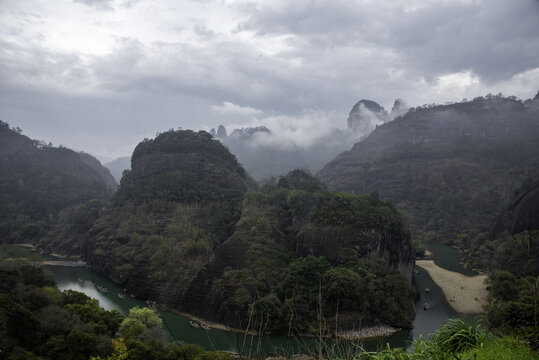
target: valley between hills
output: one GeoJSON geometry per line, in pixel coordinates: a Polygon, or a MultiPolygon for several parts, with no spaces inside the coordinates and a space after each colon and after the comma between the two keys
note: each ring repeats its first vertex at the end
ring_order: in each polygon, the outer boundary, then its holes
{"type": "MultiPolygon", "coordinates": [[[[383,120],[368,135],[324,165],[308,162],[318,169],[314,175],[308,170],[287,168],[293,163],[313,155],[286,150],[268,155],[267,150],[247,154],[253,136],[267,136],[267,129],[243,129],[227,137],[225,132],[170,130],[138,143],[118,185],[111,172],[90,155],[29,138],[3,121],[0,126],[0,233],[3,244],[27,244],[45,252],[80,258],[93,270],[106,277],[130,294],[166,311],[188,314],[199,323],[218,324],[252,333],[327,338],[339,334],[349,338],[361,328],[373,335],[388,335],[393,329],[413,329],[420,289],[414,281],[416,266],[426,270],[458,313],[485,313],[489,329],[498,336],[513,335],[537,349],[537,247],[539,224],[539,95],[529,100],[490,95],[465,102],[408,109],[396,104],[392,116],[372,101],[362,100],[351,109],[348,131],[335,132],[331,143],[341,143],[373,116],[383,120]],[[469,277],[444,269],[425,257],[424,243],[447,244],[466,254],[464,266],[486,274],[469,277]],[[257,171],[267,165],[277,176],[257,171]],[[288,157],[289,163],[276,161],[288,157]]],[[[101,309],[95,301],[73,291],[61,293],[47,275],[18,259],[6,246],[1,259],[3,285],[0,311],[5,349],[21,348],[47,359],[66,352],[108,356],[121,348],[165,358],[165,349],[172,351],[155,313],[137,307],[127,317],[101,309]],[[36,338],[22,340],[21,333],[30,329],[36,338]],[[46,325],[57,313],[61,323],[46,325]],[[129,341],[115,340],[117,330],[129,341]],[[74,344],[88,344],[87,350],[78,349],[74,344]]],[[[27,257],[36,263],[39,254],[27,257]]]]}

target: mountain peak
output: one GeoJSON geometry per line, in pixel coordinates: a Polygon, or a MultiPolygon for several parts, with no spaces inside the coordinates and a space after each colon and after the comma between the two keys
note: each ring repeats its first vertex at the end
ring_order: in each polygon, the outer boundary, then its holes
{"type": "Polygon", "coordinates": [[[233,199],[238,199],[244,192],[257,187],[254,182],[224,145],[217,141],[208,133],[204,131],[195,132],[190,130],[172,130],[160,134],[154,139],[147,139],[138,144],[133,153],[131,161],[132,169],[123,176],[119,192],[120,199],[143,201],[159,198],[163,198],[172,201],[191,201],[233,199]]]}
{"type": "Polygon", "coordinates": [[[227,137],[227,133],[226,129],[223,125],[219,125],[216,135],[217,138],[225,138],[227,137]]]}
{"type": "Polygon", "coordinates": [[[354,105],[347,120],[348,128],[361,133],[364,134],[370,133],[377,125],[380,125],[390,120],[387,112],[382,106],[375,102],[370,100],[362,99],[354,105]]]}
{"type": "Polygon", "coordinates": [[[408,105],[403,99],[397,98],[394,102],[394,104],[391,111],[391,117],[394,118],[403,115],[409,110],[409,106],[408,105]]]}

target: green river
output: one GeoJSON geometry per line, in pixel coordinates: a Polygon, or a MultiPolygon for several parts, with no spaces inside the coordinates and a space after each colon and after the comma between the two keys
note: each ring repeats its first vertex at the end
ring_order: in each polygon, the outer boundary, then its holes
{"type": "MultiPolygon", "coordinates": [[[[181,343],[193,343],[198,344],[209,350],[227,350],[240,352],[244,354],[252,353],[268,355],[274,353],[311,353],[315,346],[315,340],[311,338],[292,338],[281,336],[245,336],[241,334],[213,329],[207,330],[191,327],[187,318],[168,312],[158,311],[159,315],[163,318],[165,326],[175,340],[181,343]]],[[[362,342],[362,346],[368,350],[376,350],[388,343],[392,346],[407,347],[413,339],[417,339],[421,335],[427,335],[435,330],[448,319],[458,317],[470,319],[470,315],[463,316],[455,312],[448,304],[440,288],[435,284],[424,270],[417,268],[414,276],[421,293],[421,298],[416,304],[416,317],[413,330],[403,330],[389,337],[362,342]],[[422,306],[427,301],[430,305],[429,311],[425,311],[422,306]],[[425,293],[424,288],[430,288],[429,294],[425,293]]],[[[147,306],[143,301],[129,297],[121,298],[116,294],[124,294],[123,289],[108,279],[85,267],[48,266],[52,271],[60,289],[65,290],[70,289],[82,292],[93,298],[98,299],[102,307],[108,310],[115,309],[126,315],[131,307],[138,306],[147,306]],[[101,293],[96,288],[96,284],[108,288],[108,293],[101,293]],[[83,279],[84,283],[80,283],[79,279],[83,279]]],[[[428,245],[427,249],[432,252],[434,261],[440,266],[469,275],[474,275],[471,271],[464,269],[459,263],[462,255],[451,247],[439,245],[428,245]]],[[[324,346],[337,346],[333,341],[328,340],[324,346]]]]}

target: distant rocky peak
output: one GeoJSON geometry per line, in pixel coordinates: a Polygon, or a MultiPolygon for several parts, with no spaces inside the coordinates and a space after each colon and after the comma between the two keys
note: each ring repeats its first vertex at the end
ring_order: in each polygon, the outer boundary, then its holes
{"type": "Polygon", "coordinates": [[[402,99],[398,98],[395,101],[391,111],[391,118],[393,119],[402,115],[403,115],[408,112],[409,108],[408,104],[402,99]]]}
{"type": "Polygon", "coordinates": [[[390,120],[390,118],[386,110],[376,102],[363,99],[354,105],[350,113],[347,121],[348,125],[348,129],[350,129],[365,135],[371,132],[378,125],[380,125],[390,120]]]}
{"type": "Polygon", "coordinates": [[[525,101],[524,100],[524,104],[530,111],[535,112],[539,112],[539,90],[538,92],[533,99],[529,99],[525,101]]]}
{"type": "Polygon", "coordinates": [[[263,126],[258,126],[260,127],[250,127],[238,129],[234,129],[230,135],[232,137],[244,137],[246,138],[251,137],[257,133],[271,133],[271,132],[267,127],[263,126]]]}
{"type": "Polygon", "coordinates": [[[386,113],[386,111],[382,106],[375,102],[370,100],[363,99],[354,105],[354,108],[358,108],[362,106],[366,109],[372,112],[377,113],[386,113]]]}
{"type": "Polygon", "coordinates": [[[216,135],[217,138],[223,138],[227,137],[227,133],[226,129],[223,125],[219,125],[216,135]]]}

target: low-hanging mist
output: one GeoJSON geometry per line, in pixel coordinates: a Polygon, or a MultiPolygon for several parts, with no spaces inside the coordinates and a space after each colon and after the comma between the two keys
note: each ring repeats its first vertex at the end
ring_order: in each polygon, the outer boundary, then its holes
{"type": "Polygon", "coordinates": [[[247,116],[247,120],[240,124],[228,126],[228,130],[222,125],[217,131],[211,128],[210,132],[226,145],[251,175],[258,179],[281,175],[295,168],[302,168],[314,172],[319,170],[341,152],[348,150],[357,142],[374,130],[377,126],[385,123],[406,112],[408,108],[403,100],[397,99],[390,113],[374,101],[362,100],[355,104],[349,114],[346,129],[340,129],[333,123],[331,114],[313,110],[305,111],[297,116],[272,115],[264,117],[259,115],[264,113],[256,109],[246,108],[227,102],[220,107],[215,107],[214,111],[222,113],[226,112],[231,116],[233,112],[240,117],[247,116]]]}

